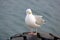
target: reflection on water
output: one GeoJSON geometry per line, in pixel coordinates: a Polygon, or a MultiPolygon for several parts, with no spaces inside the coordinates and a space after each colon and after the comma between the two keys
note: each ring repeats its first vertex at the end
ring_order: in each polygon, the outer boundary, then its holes
{"type": "Polygon", "coordinates": [[[0,40],[4,40],[12,35],[17,34],[15,33],[20,33],[28,31],[27,26],[24,21],[25,16],[26,14],[25,15],[25,11],[27,8],[31,8],[34,14],[41,15],[42,15],[45,20],[46,20],[46,24],[41,26],[38,31],[40,32],[40,30],[47,32],[49,32],[55,34],[60,35],[60,0],[0,0],[0,40]]]}

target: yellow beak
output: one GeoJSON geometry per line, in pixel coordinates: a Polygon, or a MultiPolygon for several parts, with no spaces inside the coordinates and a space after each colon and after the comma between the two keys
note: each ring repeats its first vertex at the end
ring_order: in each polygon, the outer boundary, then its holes
{"type": "Polygon", "coordinates": [[[32,14],[32,12],[29,12],[29,14],[32,14]]]}

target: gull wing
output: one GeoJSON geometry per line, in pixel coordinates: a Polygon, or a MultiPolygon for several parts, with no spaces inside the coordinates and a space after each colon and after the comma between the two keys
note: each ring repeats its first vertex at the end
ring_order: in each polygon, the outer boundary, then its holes
{"type": "Polygon", "coordinates": [[[45,22],[46,21],[41,18],[44,16],[34,15],[36,19],[36,24],[41,25],[45,23],[45,22]]]}

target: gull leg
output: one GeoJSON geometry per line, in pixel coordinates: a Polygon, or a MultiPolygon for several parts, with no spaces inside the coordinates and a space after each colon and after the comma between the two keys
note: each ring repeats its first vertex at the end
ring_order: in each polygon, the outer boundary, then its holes
{"type": "Polygon", "coordinates": [[[33,32],[33,28],[29,28],[30,30],[31,31],[27,34],[32,35],[37,35],[37,28],[35,28],[36,33],[33,32]]]}
{"type": "Polygon", "coordinates": [[[30,30],[31,31],[27,34],[33,35],[33,28],[29,28],[30,30]]]}
{"type": "Polygon", "coordinates": [[[29,32],[33,32],[33,30],[29,25],[28,30],[29,28],[29,32]]]}
{"type": "Polygon", "coordinates": [[[30,29],[30,33],[28,34],[37,35],[37,28],[35,28],[35,32],[33,32],[33,29],[30,29]]]}
{"type": "Polygon", "coordinates": [[[36,29],[36,34],[37,32],[37,27],[36,29]]]}
{"type": "Polygon", "coordinates": [[[31,34],[33,31],[32,27],[30,30],[31,34]]]}

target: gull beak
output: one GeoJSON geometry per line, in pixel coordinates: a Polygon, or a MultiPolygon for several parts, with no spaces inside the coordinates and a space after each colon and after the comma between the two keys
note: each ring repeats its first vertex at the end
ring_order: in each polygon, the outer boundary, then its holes
{"type": "Polygon", "coordinates": [[[32,12],[29,12],[29,14],[32,14],[32,12]]]}

